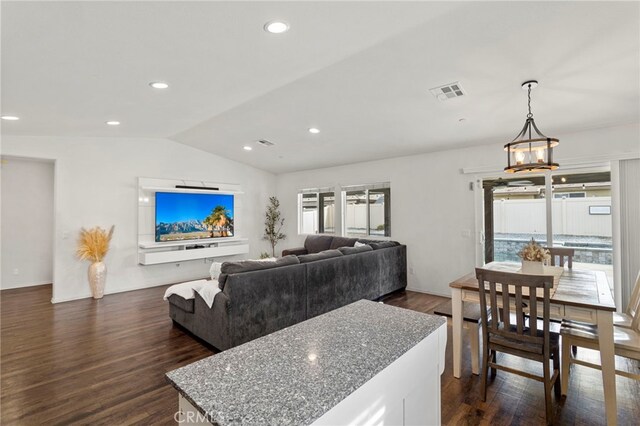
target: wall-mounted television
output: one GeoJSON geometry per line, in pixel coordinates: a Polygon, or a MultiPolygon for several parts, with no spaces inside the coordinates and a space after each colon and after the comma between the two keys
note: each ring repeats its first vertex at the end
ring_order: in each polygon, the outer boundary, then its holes
{"type": "Polygon", "coordinates": [[[234,196],[230,194],[201,193],[156,192],[155,201],[155,242],[162,242],[230,237],[234,236],[234,196]]]}

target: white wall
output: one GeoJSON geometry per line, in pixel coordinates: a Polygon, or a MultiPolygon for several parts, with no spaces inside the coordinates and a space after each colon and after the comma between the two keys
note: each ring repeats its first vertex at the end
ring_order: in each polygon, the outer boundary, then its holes
{"type": "MultiPolygon", "coordinates": [[[[478,180],[475,175],[462,173],[462,168],[481,168],[495,171],[496,176],[502,175],[504,156],[503,141],[496,141],[490,145],[473,147],[321,169],[277,175],[278,194],[284,215],[287,219],[285,232],[290,236],[283,246],[292,247],[301,245],[305,237],[297,235],[296,221],[297,191],[302,188],[317,187],[336,187],[387,181],[391,182],[391,238],[408,245],[409,288],[434,294],[450,296],[448,283],[473,270],[476,257],[476,216],[474,191],[469,190],[469,183],[478,180]]],[[[564,135],[560,135],[560,146],[553,152],[560,164],[589,162],[602,156],[629,153],[635,156],[640,155],[640,127],[635,124],[564,135]]],[[[341,203],[336,203],[336,230],[341,228],[341,203]]]]}
{"type": "Polygon", "coordinates": [[[53,210],[54,166],[52,162],[36,161],[3,157],[1,168],[1,190],[2,200],[1,219],[2,272],[0,284],[1,289],[24,287],[52,283],[53,275],[53,210]]]}
{"type": "MultiPolygon", "coordinates": [[[[501,141],[484,146],[417,155],[330,168],[282,174],[276,177],[258,169],[164,139],[25,137],[4,136],[1,154],[56,160],[55,172],[54,301],[61,301],[90,296],[86,275],[87,264],[75,259],[76,234],[81,226],[116,226],[112,249],[106,259],[109,270],[106,293],[142,288],[206,276],[209,265],[199,261],[187,262],[178,267],[171,265],[137,266],[137,193],[136,180],[139,176],[239,183],[244,190],[245,226],[240,234],[250,239],[252,258],[269,249],[267,243],[261,240],[264,209],[270,194],[277,193],[285,219],[285,232],[289,237],[278,245],[278,250],[301,245],[305,237],[297,235],[297,191],[302,188],[352,185],[391,181],[392,199],[392,238],[408,245],[409,288],[436,294],[449,295],[448,282],[474,269],[476,251],[474,230],[476,222],[475,195],[468,183],[476,181],[476,176],[462,173],[463,168],[493,169],[500,176],[504,159],[501,141]]],[[[604,155],[628,154],[640,156],[640,127],[635,124],[560,136],[561,144],[554,153],[561,165],[592,160],[604,155]]],[[[336,229],[341,229],[341,203],[336,203],[336,229]]]]}
{"type": "Polygon", "coordinates": [[[76,240],[80,227],[101,226],[105,228],[115,224],[115,230],[111,250],[106,259],[108,270],[106,293],[110,293],[206,277],[210,265],[202,261],[185,262],[177,266],[173,264],[143,266],[137,265],[137,180],[138,176],[160,178],[198,180],[241,184],[243,191],[243,226],[238,235],[249,238],[250,256],[255,257],[268,248],[268,244],[261,240],[263,215],[269,196],[275,193],[275,176],[267,172],[165,139],[28,137],[4,136],[2,151],[3,155],[55,159],[55,186],[54,289],[53,298],[55,302],[91,296],[86,277],[88,264],[75,258],[76,240]]]}

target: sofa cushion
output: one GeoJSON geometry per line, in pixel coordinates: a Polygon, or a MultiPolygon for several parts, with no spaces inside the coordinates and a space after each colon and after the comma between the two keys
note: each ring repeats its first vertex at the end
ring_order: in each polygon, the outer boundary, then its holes
{"type": "Polygon", "coordinates": [[[358,242],[363,243],[369,245],[375,250],[377,250],[383,248],[395,247],[400,245],[401,244],[395,241],[385,240],[375,240],[363,239],[359,239],[358,242]]]}
{"type": "Polygon", "coordinates": [[[359,253],[371,251],[373,250],[371,246],[367,245],[360,245],[362,246],[354,247],[342,247],[337,249],[344,255],[356,254],[359,253]]]}
{"type": "Polygon", "coordinates": [[[221,272],[218,278],[219,288],[223,291],[228,275],[230,274],[234,274],[252,271],[268,269],[284,266],[299,264],[298,257],[291,255],[275,259],[276,258],[259,260],[246,260],[230,262],[224,262],[221,267],[221,272]]]}
{"type": "Polygon", "coordinates": [[[174,294],[168,297],[169,304],[170,303],[186,312],[190,313],[194,313],[194,303],[195,299],[185,299],[178,295],[174,294]]]}
{"type": "Polygon", "coordinates": [[[307,249],[308,253],[318,253],[330,249],[331,244],[334,237],[333,236],[317,235],[308,235],[305,240],[304,247],[307,249]]]}
{"type": "Polygon", "coordinates": [[[307,249],[303,247],[299,247],[299,248],[286,249],[282,251],[282,256],[293,255],[299,256],[300,255],[308,254],[308,253],[307,249]]]}
{"type": "Polygon", "coordinates": [[[220,273],[220,274],[218,277],[218,286],[220,290],[224,290],[224,286],[226,282],[228,275],[225,273],[220,273]]]}
{"type": "Polygon", "coordinates": [[[337,237],[333,237],[331,244],[329,248],[332,249],[337,249],[341,247],[353,247],[356,242],[357,242],[357,238],[351,238],[336,236],[337,237]]]}
{"type": "Polygon", "coordinates": [[[342,256],[343,254],[338,250],[325,250],[321,252],[298,256],[300,263],[306,263],[326,259],[342,256]]]}
{"type": "Polygon", "coordinates": [[[368,244],[374,249],[372,250],[376,250],[384,248],[395,247],[400,245],[398,242],[394,241],[381,241],[377,242],[368,244]]]}

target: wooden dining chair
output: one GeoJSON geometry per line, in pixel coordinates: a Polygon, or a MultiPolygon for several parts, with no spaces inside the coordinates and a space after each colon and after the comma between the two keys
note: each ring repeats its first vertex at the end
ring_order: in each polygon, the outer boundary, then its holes
{"type": "Polygon", "coordinates": [[[550,261],[552,266],[559,266],[564,267],[566,262],[568,268],[572,270],[573,262],[573,258],[575,254],[575,250],[573,248],[553,247],[544,248],[549,251],[551,257],[550,261]]]}
{"type": "Polygon", "coordinates": [[[615,326],[627,328],[631,328],[631,325],[633,318],[638,310],[640,309],[640,272],[639,272],[626,309],[624,313],[619,313],[615,312],[613,320],[615,326]]]}
{"type": "MultiPolygon", "coordinates": [[[[601,366],[596,364],[575,358],[571,356],[569,346],[579,346],[594,350],[599,351],[598,334],[598,329],[596,325],[574,321],[567,320],[562,322],[560,331],[562,338],[562,386],[563,394],[566,395],[568,388],[568,384],[570,369],[572,364],[576,364],[601,370],[601,366]]],[[[636,304],[636,309],[629,328],[614,326],[614,343],[615,355],[635,360],[640,361],[640,310],[636,304]]],[[[616,374],[637,380],[640,380],[640,374],[616,369],[616,374]]]]}
{"type": "MultiPolygon", "coordinates": [[[[462,318],[464,326],[465,324],[469,331],[472,369],[472,374],[479,375],[479,361],[480,357],[479,336],[479,331],[482,324],[482,315],[479,313],[481,308],[479,303],[465,302],[463,308],[462,318]]],[[[440,315],[449,318],[453,318],[452,305],[452,301],[450,299],[434,308],[433,313],[435,315],[440,315]]]]}
{"type": "Polygon", "coordinates": [[[553,276],[529,275],[476,268],[476,274],[479,284],[480,301],[482,318],[483,352],[481,375],[481,399],[486,401],[487,379],[489,367],[494,375],[497,369],[539,381],[544,384],[547,424],[553,421],[553,410],[550,390],[554,388],[557,399],[561,395],[559,347],[559,336],[550,334],[550,291],[553,286],[553,276]],[[497,351],[541,362],[543,367],[543,375],[539,376],[503,365],[497,363],[497,351]],[[531,321],[530,325],[526,326],[523,311],[523,301],[527,300],[532,319],[538,317],[538,309],[537,292],[540,288],[542,292],[542,330],[538,321],[531,321]],[[498,316],[499,303],[504,311],[504,315],[498,316]],[[509,297],[511,292],[514,296],[513,308],[509,297]],[[550,370],[549,360],[553,360],[553,369],[550,370]],[[512,307],[515,311],[515,315],[510,315],[512,307]],[[484,287],[488,282],[488,288],[484,287]]]}

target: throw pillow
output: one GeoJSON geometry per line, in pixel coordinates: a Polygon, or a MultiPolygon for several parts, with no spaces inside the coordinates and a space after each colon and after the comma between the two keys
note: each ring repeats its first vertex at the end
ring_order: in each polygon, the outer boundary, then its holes
{"type": "Polygon", "coordinates": [[[371,251],[373,250],[371,246],[364,244],[363,245],[356,247],[342,247],[338,249],[343,255],[347,255],[361,253],[371,251]]]}
{"type": "Polygon", "coordinates": [[[341,247],[353,247],[355,242],[358,240],[355,238],[349,238],[345,237],[335,236],[333,238],[330,246],[329,249],[337,249],[341,247]]]}
{"type": "Polygon", "coordinates": [[[221,268],[222,264],[221,262],[212,262],[210,269],[210,275],[212,280],[217,280],[221,272],[221,268]]]}
{"type": "Polygon", "coordinates": [[[370,244],[373,249],[376,250],[380,249],[385,248],[395,247],[399,245],[399,243],[394,241],[380,241],[378,242],[373,242],[370,244]]]}

